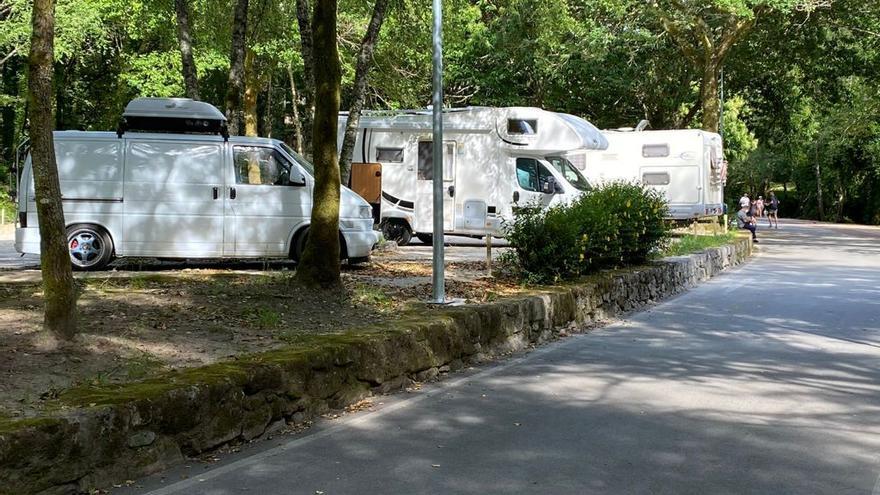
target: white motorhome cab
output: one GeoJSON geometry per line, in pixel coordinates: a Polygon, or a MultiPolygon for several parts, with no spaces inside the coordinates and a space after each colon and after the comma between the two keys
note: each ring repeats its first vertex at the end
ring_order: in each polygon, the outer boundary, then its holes
{"type": "MultiPolygon", "coordinates": [[[[590,188],[582,174],[563,157],[567,151],[579,149],[603,149],[607,144],[601,133],[585,120],[535,108],[521,107],[497,108],[472,107],[443,111],[443,148],[444,231],[448,234],[475,236],[503,236],[502,220],[511,218],[515,208],[536,202],[549,206],[574,199],[590,188]]],[[[365,113],[360,120],[353,160],[351,187],[369,200],[376,210],[376,218],[387,238],[406,244],[413,234],[429,244],[433,228],[433,158],[432,115],[430,109],[389,113],[365,113]]],[[[339,145],[341,149],[347,115],[342,113],[339,123],[339,145]]]]}
{"type": "Polygon", "coordinates": [[[726,179],[726,163],[724,159],[721,137],[717,134],[699,130],[681,130],[633,131],[602,131],[608,142],[607,150],[578,152],[583,158],[571,158],[578,166],[582,163],[586,178],[596,184],[607,183],[615,180],[638,181],[663,193],[668,203],[670,219],[683,220],[723,214],[723,190],[726,179]]]}
{"type": "MultiPolygon", "coordinates": [[[[310,224],[314,178],[311,164],[279,140],[225,136],[225,117],[211,105],[186,99],[144,98],[131,101],[118,132],[56,131],[54,139],[71,260],[75,268],[97,270],[107,265],[113,257],[242,258],[301,257],[310,224]]],[[[379,236],[373,229],[371,207],[361,198],[343,186],[340,204],[340,232],[342,256],[352,262],[367,260],[379,236]]],[[[31,162],[28,156],[22,170],[18,192],[19,216],[14,245],[18,252],[39,254],[40,242],[31,162]]]]}

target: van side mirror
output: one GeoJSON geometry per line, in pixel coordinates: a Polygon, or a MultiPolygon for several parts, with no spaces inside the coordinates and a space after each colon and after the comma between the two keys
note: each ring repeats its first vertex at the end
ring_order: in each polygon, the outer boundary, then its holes
{"type": "Polygon", "coordinates": [[[305,175],[299,172],[294,172],[293,175],[288,177],[286,184],[292,186],[301,187],[306,185],[306,180],[305,175]]]}
{"type": "Polygon", "coordinates": [[[558,185],[553,177],[549,177],[542,185],[542,192],[545,194],[553,194],[559,192],[560,186],[558,185]]]}

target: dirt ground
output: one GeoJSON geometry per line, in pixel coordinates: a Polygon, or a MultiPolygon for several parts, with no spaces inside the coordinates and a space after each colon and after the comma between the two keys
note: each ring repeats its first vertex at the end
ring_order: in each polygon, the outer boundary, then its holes
{"type": "MultiPolygon", "coordinates": [[[[82,291],[78,302],[81,334],[75,343],[60,345],[42,330],[42,294],[40,285],[32,281],[0,283],[0,418],[35,415],[46,401],[67,387],[87,383],[109,383],[138,380],[159,372],[205,364],[289,345],[297,345],[303,335],[360,329],[380,323],[392,324],[409,301],[427,301],[431,295],[431,268],[429,263],[392,261],[379,254],[370,265],[347,267],[343,273],[344,290],[325,292],[305,289],[292,280],[292,270],[244,271],[219,268],[174,270],[128,274],[122,278],[111,273],[77,279],[82,291]]],[[[515,283],[488,277],[483,263],[465,262],[447,264],[447,296],[467,302],[485,301],[522,290],[515,283]]]]}

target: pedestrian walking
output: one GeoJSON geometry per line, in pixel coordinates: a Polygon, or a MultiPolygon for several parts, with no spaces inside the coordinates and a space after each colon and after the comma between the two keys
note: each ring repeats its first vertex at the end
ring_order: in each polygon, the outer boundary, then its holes
{"type": "Polygon", "coordinates": [[[770,192],[767,208],[768,227],[778,229],[778,217],[779,201],[776,197],[774,192],[770,192]]]}
{"type": "Polygon", "coordinates": [[[764,214],[765,207],[765,203],[763,197],[758,195],[758,199],[756,201],[756,213],[758,218],[763,218],[764,214]]]}
{"type": "Polygon", "coordinates": [[[756,224],[754,216],[750,214],[750,208],[754,206],[746,203],[741,205],[741,207],[737,214],[737,221],[739,229],[745,229],[751,231],[752,241],[757,244],[758,242],[756,235],[756,224]]]}

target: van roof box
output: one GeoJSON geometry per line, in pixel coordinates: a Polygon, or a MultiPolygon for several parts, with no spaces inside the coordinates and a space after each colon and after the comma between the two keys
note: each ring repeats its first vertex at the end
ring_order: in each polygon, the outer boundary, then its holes
{"type": "Polygon", "coordinates": [[[129,131],[142,132],[154,132],[184,134],[218,134],[228,139],[229,135],[224,114],[215,107],[207,103],[185,98],[136,98],[128,103],[126,107],[116,133],[121,138],[124,133],[129,131]]]}

